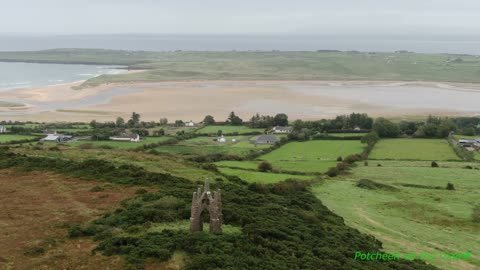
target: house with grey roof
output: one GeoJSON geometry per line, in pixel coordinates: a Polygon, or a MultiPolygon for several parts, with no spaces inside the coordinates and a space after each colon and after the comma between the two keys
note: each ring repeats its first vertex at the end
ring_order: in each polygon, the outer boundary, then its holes
{"type": "Polygon", "coordinates": [[[73,136],[60,134],[56,133],[49,134],[44,138],[40,139],[40,142],[53,142],[60,143],[67,142],[71,140],[72,140],[73,136]]]}
{"type": "Polygon", "coordinates": [[[275,127],[274,126],[272,130],[274,133],[281,134],[288,134],[292,132],[293,130],[293,128],[292,127],[276,126],[275,127]]]}
{"type": "Polygon", "coordinates": [[[254,143],[255,145],[260,144],[274,144],[279,141],[278,137],[273,135],[260,135],[256,140],[254,143]]]}

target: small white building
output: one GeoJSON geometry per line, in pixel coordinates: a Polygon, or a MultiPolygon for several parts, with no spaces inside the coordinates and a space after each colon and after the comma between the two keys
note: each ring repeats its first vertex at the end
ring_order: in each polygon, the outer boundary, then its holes
{"type": "Polygon", "coordinates": [[[293,130],[293,128],[291,127],[276,126],[272,128],[274,133],[284,134],[288,134],[292,132],[293,130]]]}
{"type": "Polygon", "coordinates": [[[225,143],[226,142],[226,138],[222,135],[217,139],[217,142],[221,143],[225,143]]]}
{"type": "Polygon", "coordinates": [[[0,133],[6,133],[7,131],[6,127],[1,125],[0,126],[0,133]]]}
{"type": "Polygon", "coordinates": [[[117,136],[113,136],[108,139],[115,141],[133,142],[138,142],[140,141],[140,137],[139,134],[124,134],[117,136]]]}
{"type": "Polygon", "coordinates": [[[190,120],[191,121],[185,122],[185,126],[190,127],[194,127],[195,125],[195,123],[194,122],[190,120]]]}

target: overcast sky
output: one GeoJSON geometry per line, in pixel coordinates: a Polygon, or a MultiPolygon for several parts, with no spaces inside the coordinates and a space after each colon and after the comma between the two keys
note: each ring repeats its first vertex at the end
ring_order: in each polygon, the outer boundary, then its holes
{"type": "Polygon", "coordinates": [[[413,34],[447,34],[458,33],[467,35],[480,33],[480,0],[295,0],[239,0],[235,1],[221,0],[174,0],[170,1],[158,0],[1,0],[0,13],[0,34],[91,34],[114,33],[169,33],[192,34],[280,34],[288,33],[315,34],[377,35],[396,34],[408,35],[413,34]]]}

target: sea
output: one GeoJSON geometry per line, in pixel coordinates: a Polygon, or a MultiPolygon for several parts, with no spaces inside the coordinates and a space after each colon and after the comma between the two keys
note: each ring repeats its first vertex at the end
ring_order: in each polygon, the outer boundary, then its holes
{"type": "Polygon", "coordinates": [[[10,63],[0,62],[0,91],[8,91],[18,89],[34,88],[53,85],[62,84],[85,80],[94,77],[104,74],[119,74],[127,71],[121,67],[111,66],[89,65],[42,64],[26,63],[10,63]]]}

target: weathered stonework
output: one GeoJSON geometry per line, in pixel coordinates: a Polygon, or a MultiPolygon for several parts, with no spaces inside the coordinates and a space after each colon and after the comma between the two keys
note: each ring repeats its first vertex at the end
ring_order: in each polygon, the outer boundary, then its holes
{"type": "Polygon", "coordinates": [[[190,222],[190,231],[192,232],[203,231],[203,222],[201,218],[202,213],[206,208],[209,212],[210,220],[210,232],[213,233],[218,234],[222,233],[222,217],[221,206],[222,208],[221,199],[221,195],[220,190],[215,192],[211,193],[209,189],[209,184],[206,180],[204,187],[203,192],[201,187],[198,187],[197,191],[193,193],[191,213],[190,222]]]}

